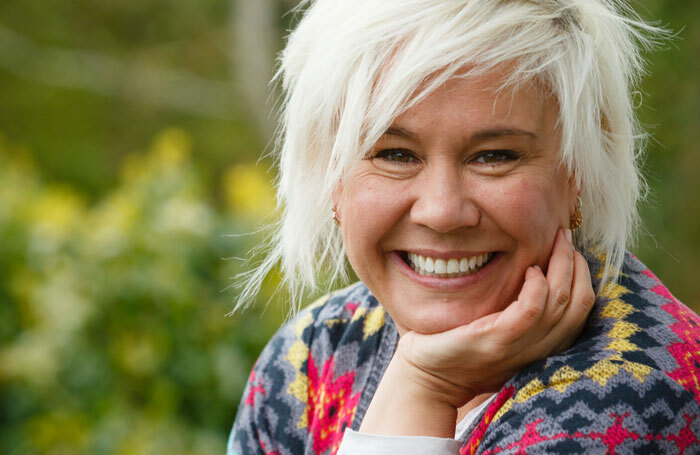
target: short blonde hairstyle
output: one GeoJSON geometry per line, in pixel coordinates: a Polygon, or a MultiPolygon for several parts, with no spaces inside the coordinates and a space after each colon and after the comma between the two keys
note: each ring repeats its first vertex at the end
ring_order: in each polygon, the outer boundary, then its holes
{"type": "Polygon", "coordinates": [[[267,273],[278,265],[294,305],[305,290],[317,290],[319,272],[346,278],[345,257],[341,234],[332,221],[332,193],[338,181],[354,167],[392,123],[394,119],[452,77],[474,77],[506,64],[513,70],[504,79],[503,88],[536,81],[548,88],[558,101],[562,164],[575,175],[582,192],[584,222],[576,235],[577,248],[606,253],[602,282],[617,278],[627,247],[638,224],[637,204],[644,190],[638,163],[645,139],[635,117],[634,88],[645,69],[640,51],[655,44],[669,32],[643,21],[621,0],[305,0],[296,11],[303,14],[281,55],[276,79],[282,83],[284,98],[276,155],[280,173],[277,190],[281,219],[274,229],[261,263],[241,278],[245,284],[236,308],[251,300],[267,273]]]}

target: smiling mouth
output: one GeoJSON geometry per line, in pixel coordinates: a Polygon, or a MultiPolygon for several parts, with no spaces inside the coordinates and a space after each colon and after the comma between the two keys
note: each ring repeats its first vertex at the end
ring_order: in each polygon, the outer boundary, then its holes
{"type": "Polygon", "coordinates": [[[403,252],[400,257],[417,273],[424,276],[429,276],[443,278],[449,278],[465,276],[474,273],[484,267],[493,258],[493,253],[485,253],[468,257],[454,258],[435,258],[414,253],[408,252],[403,252]]]}

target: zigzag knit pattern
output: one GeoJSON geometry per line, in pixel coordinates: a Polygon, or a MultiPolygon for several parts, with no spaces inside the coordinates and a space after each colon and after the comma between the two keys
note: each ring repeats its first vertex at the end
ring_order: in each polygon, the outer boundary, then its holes
{"type": "MultiPolygon", "coordinates": [[[[570,350],[532,365],[509,380],[468,431],[461,444],[460,455],[571,453],[616,454],[640,453],[687,454],[700,453],[700,318],[675,298],[640,261],[628,253],[620,279],[603,290],[579,339],[570,350]]],[[[265,455],[335,455],[346,427],[358,428],[399,338],[394,323],[365,286],[359,283],[313,303],[279,331],[264,350],[250,375],[228,443],[228,455],[256,454],[265,455]]],[[[593,282],[599,281],[600,262],[589,259],[593,282]]]]}

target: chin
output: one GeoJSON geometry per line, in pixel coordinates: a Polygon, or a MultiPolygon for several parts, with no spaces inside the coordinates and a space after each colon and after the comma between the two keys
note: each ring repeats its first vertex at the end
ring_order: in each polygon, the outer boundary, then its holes
{"type": "Polygon", "coordinates": [[[464,321],[455,321],[453,317],[448,319],[437,320],[425,322],[422,321],[415,326],[412,331],[423,334],[432,334],[444,332],[454,329],[461,326],[466,325],[470,322],[464,321]]]}
{"type": "Polygon", "coordinates": [[[441,299],[431,304],[425,305],[418,311],[408,317],[399,314],[395,317],[392,315],[397,324],[404,332],[409,330],[424,334],[430,334],[444,332],[470,323],[486,315],[501,310],[494,308],[491,312],[485,307],[481,309],[465,306],[464,301],[456,302],[445,301],[445,299],[441,299]]]}

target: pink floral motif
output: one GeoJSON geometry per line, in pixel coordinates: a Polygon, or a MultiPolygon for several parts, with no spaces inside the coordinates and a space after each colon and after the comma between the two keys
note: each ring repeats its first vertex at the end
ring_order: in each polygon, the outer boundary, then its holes
{"type": "Polygon", "coordinates": [[[697,315],[682,304],[672,302],[661,307],[663,309],[673,315],[678,322],[672,325],[671,329],[682,341],[670,344],[667,348],[670,353],[675,359],[679,367],[667,374],[686,389],[694,394],[696,401],[700,402],[700,342],[700,320],[697,315]]]}
{"type": "Polygon", "coordinates": [[[531,422],[526,425],[526,431],[523,435],[520,440],[513,444],[509,445],[509,449],[517,448],[516,455],[526,455],[528,446],[529,447],[550,439],[546,436],[541,435],[537,429],[537,425],[543,421],[543,419],[538,419],[532,422],[531,422]]]}
{"type": "Polygon", "coordinates": [[[614,424],[607,429],[605,433],[590,433],[590,437],[593,439],[601,439],[606,446],[607,449],[606,454],[610,455],[614,455],[618,446],[622,444],[628,439],[636,441],[639,437],[638,433],[630,431],[623,426],[623,420],[631,414],[629,412],[622,415],[617,415],[611,412],[610,417],[614,419],[614,424]]]}
{"type": "Polygon", "coordinates": [[[686,424],[683,429],[680,430],[678,434],[667,435],[666,439],[675,443],[679,451],[679,455],[684,455],[688,448],[696,447],[700,442],[697,437],[690,428],[692,423],[697,417],[697,415],[689,415],[684,413],[684,419],[686,420],[686,424]]]}
{"type": "Polygon", "coordinates": [[[313,357],[309,355],[308,364],[309,390],[308,427],[309,431],[312,435],[314,452],[318,454],[325,453],[329,448],[331,455],[336,453],[340,444],[345,428],[351,425],[360,397],[360,393],[352,394],[352,389],[355,377],[354,371],[347,372],[334,379],[334,360],[332,356],[324,363],[320,372],[319,372],[313,357]]]}
{"type": "MultiPolygon", "coordinates": [[[[582,439],[597,440],[602,442],[606,448],[606,455],[615,455],[617,448],[628,440],[635,441],[641,437],[637,432],[630,431],[624,426],[623,421],[631,414],[627,413],[620,415],[611,412],[610,417],[613,421],[604,433],[596,432],[583,433],[583,432],[566,433],[564,432],[551,435],[541,434],[537,426],[544,421],[542,418],[526,423],[526,430],[518,441],[512,443],[505,447],[497,446],[482,453],[485,455],[491,455],[507,451],[516,455],[526,455],[529,447],[534,446],[547,441],[552,441],[562,439],[568,439],[575,440],[582,439]]],[[[646,439],[652,439],[654,435],[648,435],[646,439]]],[[[664,435],[659,435],[658,439],[664,439],[664,435]]]]}
{"type": "Polygon", "coordinates": [[[700,403],[700,318],[692,311],[671,295],[667,288],[661,284],[651,271],[647,270],[645,274],[659,283],[650,290],[670,301],[661,307],[678,321],[669,327],[678,336],[681,341],[672,343],[666,347],[679,365],[676,369],[666,374],[694,395],[697,402],[700,403]]]}
{"type": "Polygon", "coordinates": [[[256,377],[255,370],[253,370],[250,375],[248,381],[251,385],[247,396],[245,400],[246,405],[254,406],[256,394],[260,394],[264,396],[266,393],[261,380],[259,380],[256,386],[255,381],[256,377]]]}
{"type": "Polygon", "coordinates": [[[355,302],[348,302],[347,304],[346,302],[345,308],[348,312],[349,311],[351,316],[354,316],[355,311],[356,311],[360,304],[355,302]]]}
{"type": "Polygon", "coordinates": [[[258,436],[260,443],[261,448],[264,454],[265,455],[281,455],[279,451],[277,450],[268,450],[267,446],[263,440],[262,434],[258,431],[258,436]]]}
{"type": "MultiPolygon", "coordinates": [[[[624,420],[630,416],[629,412],[621,415],[610,413],[611,423],[604,432],[583,432],[544,434],[536,427],[544,420],[538,419],[527,423],[520,439],[505,446],[495,446],[484,451],[482,455],[508,454],[526,454],[529,447],[550,441],[565,439],[574,440],[594,440],[602,442],[606,449],[606,454],[615,455],[622,445],[630,441],[644,440],[669,441],[676,445],[679,454],[685,454],[688,448],[695,447],[700,443],[700,436],[694,433],[690,426],[699,416],[684,414],[685,426],[677,433],[650,433],[641,435],[625,427],[624,420]]],[[[643,274],[655,280],[658,284],[650,290],[668,300],[661,308],[673,316],[677,322],[671,325],[671,329],[680,340],[665,347],[680,366],[674,370],[665,373],[693,394],[700,404],[700,318],[673,296],[651,271],[645,270],[643,274]]],[[[476,428],[468,444],[463,447],[460,453],[463,455],[476,453],[485,429],[476,428]],[[478,437],[474,439],[474,433],[479,433],[478,437]]]]}
{"type": "Polygon", "coordinates": [[[509,386],[502,389],[494,400],[488,407],[480,422],[472,432],[467,444],[461,447],[460,451],[460,455],[474,455],[480,444],[486,431],[496,415],[506,401],[513,396],[515,389],[513,386],[509,386]]]}

